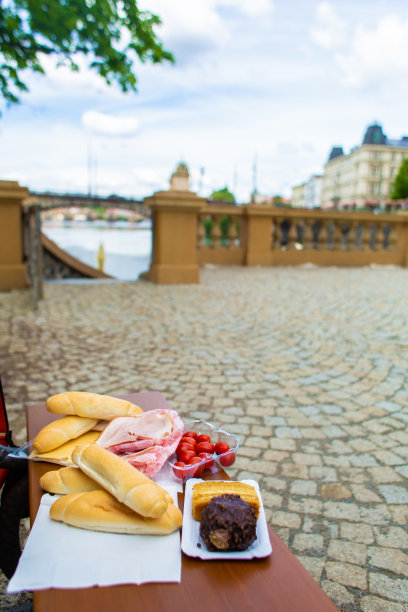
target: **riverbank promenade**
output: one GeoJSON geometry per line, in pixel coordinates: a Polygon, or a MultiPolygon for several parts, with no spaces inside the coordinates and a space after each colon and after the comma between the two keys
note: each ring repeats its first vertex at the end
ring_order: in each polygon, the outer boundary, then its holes
{"type": "MultiPolygon", "coordinates": [[[[29,291],[0,292],[0,363],[8,411],[17,442],[25,442],[25,404],[46,400],[48,396],[68,389],[115,395],[144,390],[159,390],[184,419],[204,418],[237,434],[242,441],[235,465],[228,469],[232,478],[256,478],[260,483],[268,522],[342,611],[407,612],[408,592],[408,269],[392,267],[326,268],[303,266],[266,268],[208,267],[200,271],[200,285],[165,286],[142,282],[47,283],[37,313],[32,308],[29,291]]],[[[5,609],[21,597],[0,596],[0,609],[5,609]]]]}

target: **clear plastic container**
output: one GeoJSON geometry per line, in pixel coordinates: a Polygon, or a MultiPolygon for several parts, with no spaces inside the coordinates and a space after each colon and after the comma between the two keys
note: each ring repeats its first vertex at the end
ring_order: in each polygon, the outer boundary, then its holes
{"type": "MultiPolygon", "coordinates": [[[[226,442],[229,446],[229,450],[219,455],[214,452],[211,456],[214,463],[218,463],[223,469],[232,465],[239,447],[239,438],[235,435],[219,427],[201,419],[185,422],[183,432],[194,431],[199,435],[204,434],[209,435],[211,441],[214,445],[220,441],[226,442]],[[230,457],[232,453],[235,457],[230,457]]],[[[174,453],[168,461],[173,472],[180,480],[184,480],[194,477],[200,477],[204,469],[208,469],[215,472],[218,468],[213,466],[207,467],[208,459],[203,458],[201,462],[190,466],[187,463],[185,467],[174,466],[179,460],[174,453]]]]}

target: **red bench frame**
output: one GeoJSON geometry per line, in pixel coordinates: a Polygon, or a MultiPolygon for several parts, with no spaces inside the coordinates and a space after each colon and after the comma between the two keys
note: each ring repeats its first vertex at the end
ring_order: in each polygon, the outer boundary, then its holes
{"type": "MultiPolygon", "coordinates": [[[[0,377],[0,445],[5,446],[14,446],[11,436],[11,431],[9,428],[9,426],[6,408],[1,380],[0,377]]],[[[8,474],[9,470],[0,467],[0,489],[5,481],[8,474]]]]}

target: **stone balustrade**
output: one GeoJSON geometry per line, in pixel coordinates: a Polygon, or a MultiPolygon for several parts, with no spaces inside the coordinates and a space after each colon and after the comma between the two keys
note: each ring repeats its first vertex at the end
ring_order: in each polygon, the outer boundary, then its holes
{"type": "Polygon", "coordinates": [[[43,290],[42,286],[43,278],[113,278],[103,272],[88,265],[78,260],[65,251],[61,249],[41,232],[40,206],[29,201],[29,192],[27,188],[21,187],[17,181],[0,181],[0,291],[17,289],[32,288],[35,307],[42,296],[43,290]]]}
{"type": "Polygon", "coordinates": [[[399,212],[392,214],[375,214],[368,212],[356,212],[309,210],[280,208],[261,205],[249,205],[236,207],[224,206],[213,207],[208,205],[198,215],[197,247],[199,264],[209,263],[223,265],[297,265],[305,263],[313,263],[317,265],[350,266],[360,266],[372,263],[408,266],[408,212],[399,212]]]}
{"type": "MultiPolygon", "coordinates": [[[[183,284],[199,282],[199,267],[205,264],[255,266],[298,265],[308,263],[324,266],[364,266],[370,264],[408,266],[408,211],[383,214],[359,212],[307,210],[248,204],[240,206],[213,204],[189,191],[173,190],[155,193],[144,202],[152,211],[153,244],[151,265],[146,278],[158,284],[183,284]]],[[[28,287],[27,260],[30,264],[30,253],[24,253],[22,205],[29,191],[13,181],[0,181],[0,290],[28,287]]]]}
{"type": "Polygon", "coordinates": [[[251,204],[238,206],[209,203],[190,192],[158,192],[147,200],[153,210],[153,255],[149,276],[150,280],[160,284],[199,282],[199,267],[206,264],[222,265],[271,266],[311,264],[325,266],[364,266],[370,264],[408,266],[408,211],[384,214],[350,211],[331,211],[296,209],[251,204]],[[191,242],[193,229],[196,228],[195,243],[191,242]]]}
{"type": "Polygon", "coordinates": [[[0,291],[12,289],[19,289],[27,287],[28,281],[26,265],[24,258],[23,242],[22,215],[22,200],[28,196],[28,189],[21,187],[17,181],[0,180],[0,291]]]}

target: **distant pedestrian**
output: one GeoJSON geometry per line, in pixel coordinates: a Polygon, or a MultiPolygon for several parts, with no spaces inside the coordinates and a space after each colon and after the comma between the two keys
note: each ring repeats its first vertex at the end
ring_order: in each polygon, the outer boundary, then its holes
{"type": "Polygon", "coordinates": [[[103,244],[101,241],[97,254],[97,257],[98,269],[103,272],[104,270],[105,258],[106,260],[103,244]]]}

